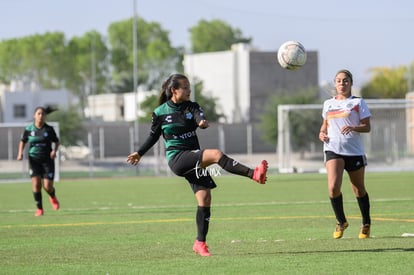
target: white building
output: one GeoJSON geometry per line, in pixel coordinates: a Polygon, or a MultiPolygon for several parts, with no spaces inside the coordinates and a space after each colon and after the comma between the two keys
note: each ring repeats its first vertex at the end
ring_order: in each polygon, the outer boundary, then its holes
{"type": "MultiPolygon", "coordinates": [[[[16,91],[8,87],[4,86],[0,88],[0,122],[6,123],[27,122],[32,120],[34,109],[39,106],[46,107],[54,107],[62,110],[66,110],[71,106],[75,105],[80,106],[80,99],[69,91],[65,90],[26,90],[16,91]]],[[[147,96],[157,92],[149,92],[139,91],[138,93],[110,94],[101,94],[88,96],[87,105],[84,110],[86,117],[106,121],[133,121],[137,118],[137,114],[144,115],[142,111],[138,111],[139,107],[138,103],[142,102],[147,96]]]]}
{"type": "Polygon", "coordinates": [[[46,107],[56,107],[60,109],[67,109],[70,105],[79,103],[78,101],[68,90],[55,90],[33,91],[12,91],[2,90],[0,93],[0,122],[14,123],[15,122],[25,122],[33,120],[33,115],[35,108],[39,106],[46,107]]]}
{"type": "Polygon", "coordinates": [[[155,93],[158,94],[156,91],[152,92],[139,91],[138,93],[130,92],[131,93],[113,94],[101,94],[88,96],[88,108],[85,116],[104,121],[134,121],[138,115],[141,116],[145,114],[139,110],[139,104],[146,99],[146,97],[155,93]]]}
{"type": "Polygon", "coordinates": [[[249,64],[249,49],[247,45],[243,44],[233,45],[232,51],[213,52],[187,55],[184,58],[184,66],[185,72],[190,78],[191,82],[202,80],[204,90],[207,94],[205,95],[217,98],[216,105],[218,113],[224,114],[228,122],[241,122],[250,120],[249,114],[250,102],[250,79],[248,76],[250,71],[249,64]]]}

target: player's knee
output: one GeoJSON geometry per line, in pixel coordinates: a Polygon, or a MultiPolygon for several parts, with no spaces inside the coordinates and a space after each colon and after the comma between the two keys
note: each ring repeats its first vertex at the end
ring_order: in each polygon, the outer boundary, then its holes
{"type": "Polygon", "coordinates": [[[208,154],[208,157],[212,162],[217,163],[223,155],[223,154],[220,150],[216,149],[208,149],[208,152],[207,150],[204,152],[208,154]]]}
{"type": "Polygon", "coordinates": [[[337,188],[328,188],[328,194],[330,198],[335,198],[341,195],[341,190],[337,188]]]}
{"type": "Polygon", "coordinates": [[[210,206],[211,204],[211,195],[207,195],[207,196],[203,198],[203,205],[206,206],[210,206]]]}
{"type": "Polygon", "coordinates": [[[221,150],[215,149],[214,150],[214,156],[216,157],[214,157],[217,162],[218,162],[223,155],[223,152],[219,151],[221,150]]]}

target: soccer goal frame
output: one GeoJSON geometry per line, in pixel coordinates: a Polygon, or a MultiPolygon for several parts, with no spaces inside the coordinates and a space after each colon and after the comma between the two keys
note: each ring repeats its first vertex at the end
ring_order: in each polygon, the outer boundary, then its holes
{"type": "MultiPolygon", "coordinates": [[[[411,169],[409,163],[414,154],[414,99],[397,99],[365,100],[372,114],[371,121],[371,132],[362,135],[366,152],[368,157],[368,163],[375,163],[376,169],[389,169],[394,166],[395,169],[411,169]],[[407,167],[403,166],[407,162],[407,167]]],[[[322,144],[318,139],[317,135],[303,136],[301,138],[309,141],[308,151],[308,155],[318,156],[317,157],[305,159],[292,149],[292,139],[295,129],[292,129],[290,115],[294,112],[302,112],[306,110],[314,110],[322,124],[322,104],[301,104],[299,105],[279,105],[277,122],[278,124],[278,141],[277,145],[278,167],[280,173],[287,173],[305,171],[324,171],[322,144]]],[[[369,169],[375,169],[373,164],[369,169]]]]}

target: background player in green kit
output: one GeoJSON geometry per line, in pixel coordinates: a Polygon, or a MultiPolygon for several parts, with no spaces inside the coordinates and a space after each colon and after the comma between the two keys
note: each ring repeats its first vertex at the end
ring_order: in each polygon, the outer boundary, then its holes
{"type": "Polygon", "coordinates": [[[26,127],[19,143],[17,160],[22,160],[24,148],[26,143],[29,143],[28,157],[29,159],[30,174],[32,183],[32,190],[37,209],[34,216],[43,216],[42,194],[41,190],[43,185],[44,190],[49,194],[52,206],[55,210],[59,210],[59,203],[56,197],[54,185],[54,178],[55,166],[54,161],[59,144],[59,140],[53,128],[45,122],[46,116],[46,110],[42,107],[36,107],[34,114],[34,122],[26,127]]]}
{"type": "Polygon", "coordinates": [[[216,163],[225,170],[231,173],[248,177],[261,184],[265,183],[267,179],[266,175],[268,166],[267,160],[263,160],[259,166],[254,169],[249,168],[230,158],[218,149],[201,149],[196,132],[197,127],[204,129],[209,126],[201,108],[196,102],[190,101],[191,90],[188,78],[181,74],[172,74],[163,84],[158,106],[153,113],[151,130],[147,139],[137,152],[131,153],[127,158],[127,162],[133,165],[137,165],[144,154],[158,141],[159,137],[163,134],[166,150],[166,155],[169,166],[174,173],[187,179],[195,195],[198,205],[196,214],[197,236],[193,248],[194,252],[202,256],[211,256],[206,243],[206,239],[210,220],[211,190],[217,186],[207,171],[199,172],[210,165],[216,163]]]}

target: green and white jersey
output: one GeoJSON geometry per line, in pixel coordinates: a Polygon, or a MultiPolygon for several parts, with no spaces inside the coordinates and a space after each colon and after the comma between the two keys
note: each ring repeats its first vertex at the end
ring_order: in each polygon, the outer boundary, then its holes
{"type": "Polygon", "coordinates": [[[50,153],[52,149],[52,142],[55,143],[60,142],[53,127],[45,123],[41,128],[38,128],[33,124],[28,125],[25,129],[21,138],[21,141],[25,143],[29,143],[29,157],[41,160],[45,160],[50,158],[50,153]]]}
{"type": "Polygon", "coordinates": [[[162,104],[155,109],[152,115],[152,121],[151,130],[148,138],[138,151],[138,154],[142,156],[156,143],[161,135],[162,133],[166,149],[166,156],[168,161],[177,153],[184,150],[196,150],[200,148],[196,130],[200,121],[205,119],[203,111],[199,105],[195,102],[188,101],[178,104],[173,103],[170,99],[168,101],[162,104]]]}

